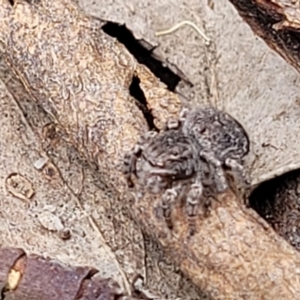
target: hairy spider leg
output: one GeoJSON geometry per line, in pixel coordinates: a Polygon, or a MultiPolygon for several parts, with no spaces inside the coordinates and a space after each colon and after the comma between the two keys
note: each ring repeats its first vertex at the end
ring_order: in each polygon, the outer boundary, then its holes
{"type": "Polygon", "coordinates": [[[198,172],[196,176],[196,178],[195,182],[191,184],[190,189],[187,195],[186,202],[186,210],[189,226],[190,235],[192,235],[196,232],[195,220],[198,215],[198,209],[203,199],[203,192],[202,177],[202,173],[198,172]]]}
{"type": "Polygon", "coordinates": [[[228,187],[227,179],[225,173],[224,168],[223,170],[222,162],[216,158],[213,152],[209,152],[205,150],[202,150],[200,154],[200,157],[207,161],[210,167],[212,165],[214,168],[213,172],[216,176],[215,175],[216,184],[216,188],[218,193],[221,193],[225,191],[228,187]]]}

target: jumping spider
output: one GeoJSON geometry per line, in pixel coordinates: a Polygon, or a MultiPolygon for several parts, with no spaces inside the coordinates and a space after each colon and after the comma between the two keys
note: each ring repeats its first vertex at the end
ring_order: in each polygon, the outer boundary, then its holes
{"type": "Polygon", "coordinates": [[[169,120],[162,132],[149,131],[142,137],[130,154],[126,155],[124,162],[124,173],[130,186],[134,186],[130,176],[135,176],[140,184],[153,193],[163,192],[161,199],[161,206],[163,210],[165,219],[169,222],[171,216],[172,206],[179,196],[186,192],[185,199],[187,215],[189,219],[193,218],[197,215],[198,207],[204,204],[207,197],[223,192],[228,188],[227,169],[232,170],[235,181],[241,181],[245,185],[250,184],[243,166],[243,159],[249,151],[249,139],[243,127],[229,115],[225,113],[212,108],[188,110],[184,108],[180,113],[179,120],[169,120]]]}

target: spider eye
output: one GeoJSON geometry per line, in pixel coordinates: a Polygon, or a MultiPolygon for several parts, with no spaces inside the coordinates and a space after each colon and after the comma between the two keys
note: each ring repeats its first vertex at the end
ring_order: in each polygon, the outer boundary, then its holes
{"type": "Polygon", "coordinates": [[[179,155],[179,151],[177,150],[173,150],[172,152],[172,156],[178,157],[179,155]]]}

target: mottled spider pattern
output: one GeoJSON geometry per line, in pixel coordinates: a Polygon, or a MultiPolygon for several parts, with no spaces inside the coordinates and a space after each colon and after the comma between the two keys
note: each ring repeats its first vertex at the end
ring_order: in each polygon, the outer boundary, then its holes
{"type": "Polygon", "coordinates": [[[200,145],[193,137],[186,135],[180,130],[167,128],[159,133],[152,131],[148,132],[142,137],[135,147],[132,153],[126,156],[124,163],[124,172],[127,178],[129,185],[134,185],[130,176],[135,175],[138,179],[138,183],[145,187],[152,193],[159,193],[164,191],[161,200],[161,206],[165,218],[170,222],[172,206],[186,186],[188,188],[186,199],[186,210],[189,216],[193,216],[199,205],[203,199],[203,185],[208,186],[210,182],[209,176],[210,172],[208,164],[201,158],[200,154],[202,149],[200,145]]]}
{"type": "MultiPolygon", "coordinates": [[[[223,169],[232,173],[235,183],[239,187],[246,188],[250,183],[249,173],[244,169],[244,158],[249,153],[250,143],[248,136],[246,132],[240,123],[227,113],[211,108],[189,110],[185,108],[180,112],[178,126],[181,127],[184,134],[189,136],[193,136],[205,150],[203,152],[210,163],[215,166],[216,170],[222,178],[223,169]]],[[[226,181],[217,186],[217,192],[221,192],[228,187],[226,187],[226,181]]]]}
{"type": "Polygon", "coordinates": [[[165,219],[170,223],[172,207],[176,200],[180,198],[185,198],[187,217],[192,220],[198,213],[198,208],[206,203],[207,199],[212,197],[216,194],[223,192],[228,188],[227,172],[231,171],[236,182],[249,185],[247,174],[243,166],[243,160],[249,151],[249,139],[243,127],[229,115],[213,108],[188,110],[184,108],[180,113],[178,120],[169,120],[161,132],[148,131],[139,141],[131,153],[126,156],[124,162],[124,173],[130,186],[133,186],[132,175],[136,177],[139,184],[143,186],[152,193],[158,193],[163,192],[161,199],[161,206],[165,219]]]}

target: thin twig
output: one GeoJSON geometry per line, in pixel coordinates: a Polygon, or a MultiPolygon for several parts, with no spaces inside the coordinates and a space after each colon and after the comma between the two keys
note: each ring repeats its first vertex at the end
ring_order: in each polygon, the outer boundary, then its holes
{"type": "Polygon", "coordinates": [[[207,36],[197,25],[190,21],[186,20],[183,21],[166,30],[159,31],[155,32],[155,36],[157,36],[166,35],[174,32],[180,28],[185,25],[187,25],[191,27],[195,30],[196,30],[199,35],[201,35],[206,42],[207,46],[209,44],[211,40],[207,36]]]}

